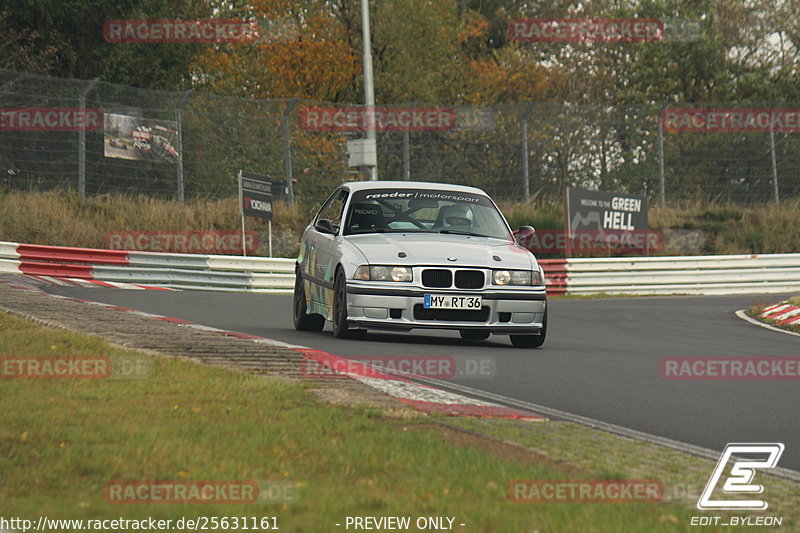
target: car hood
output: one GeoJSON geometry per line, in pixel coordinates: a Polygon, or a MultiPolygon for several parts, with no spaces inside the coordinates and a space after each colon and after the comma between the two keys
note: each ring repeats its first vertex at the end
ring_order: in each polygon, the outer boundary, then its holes
{"type": "Polygon", "coordinates": [[[515,243],[492,238],[428,233],[420,234],[398,233],[373,233],[369,234],[347,236],[345,239],[360,250],[371,264],[418,265],[465,266],[491,268],[524,269],[538,268],[531,253],[515,243]],[[398,257],[399,252],[404,252],[407,257],[398,257]],[[455,261],[447,260],[456,257],[455,261]],[[499,261],[493,258],[498,257],[499,261]]]}

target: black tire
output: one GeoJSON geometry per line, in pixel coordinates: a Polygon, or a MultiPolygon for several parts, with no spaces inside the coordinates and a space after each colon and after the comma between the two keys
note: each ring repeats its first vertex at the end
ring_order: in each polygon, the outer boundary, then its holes
{"type": "Polygon", "coordinates": [[[547,328],[547,311],[545,311],[541,333],[537,335],[510,335],[510,339],[513,346],[519,348],[540,348],[544,343],[546,338],[547,328]]]}
{"type": "Polygon", "coordinates": [[[306,312],[306,303],[304,291],[304,286],[300,272],[297,271],[294,289],[293,304],[293,320],[295,329],[302,331],[320,331],[324,328],[325,320],[323,316],[316,314],[310,314],[306,312]]]}
{"type": "Polygon", "coordinates": [[[332,317],[333,331],[334,336],[338,338],[361,338],[366,334],[366,330],[350,329],[348,324],[347,311],[346,281],[342,270],[339,269],[335,277],[332,317]]]}
{"type": "Polygon", "coordinates": [[[459,330],[460,335],[463,339],[468,340],[472,340],[477,341],[486,340],[490,335],[490,331],[478,330],[459,330]]]}

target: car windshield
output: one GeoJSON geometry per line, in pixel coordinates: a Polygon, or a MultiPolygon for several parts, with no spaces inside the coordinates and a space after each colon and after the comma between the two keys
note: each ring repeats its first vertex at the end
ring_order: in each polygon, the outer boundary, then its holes
{"type": "Polygon", "coordinates": [[[354,192],[345,223],[344,235],[367,233],[398,232],[409,233],[439,233],[478,236],[512,240],[507,226],[500,213],[488,197],[469,193],[444,190],[404,189],[373,189],[354,192]]]}

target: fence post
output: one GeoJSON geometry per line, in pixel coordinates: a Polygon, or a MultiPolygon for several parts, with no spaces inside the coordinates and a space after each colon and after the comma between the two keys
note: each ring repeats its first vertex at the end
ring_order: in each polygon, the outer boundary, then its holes
{"type": "Polygon", "coordinates": [[[665,199],[665,163],[664,148],[663,117],[664,113],[668,106],[666,101],[657,118],[658,126],[659,163],[659,187],[660,203],[661,207],[665,207],[666,200],[665,199]]]}
{"type": "MultiPolygon", "coordinates": [[[[85,165],[85,127],[79,129],[78,134],[78,193],[81,198],[85,198],[85,183],[86,179],[85,172],[86,172],[85,165]]],[[[100,79],[98,78],[93,78],[79,95],[79,107],[82,116],[85,116],[85,104],[86,96],[100,79]]]]}
{"type": "Polygon", "coordinates": [[[409,132],[407,128],[403,132],[403,177],[405,181],[410,181],[410,168],[409,139],[409,132]]]}
{"type": "Polygon", "coordinates": [[[293,206],[293,201],[294,193],[293,189],[292,162],[289,122],[289,116],[295,104],[295,99],[291,99],[284,110],[282,119],[283,119],[284,154],[284,163],[287,186],[288,205],[293,206]]]}
{"type": "Polygon", "coordinates": [[[178,201],[183,202],[185,189],[184,188],[183,163],[182,129],[182,108],[192,91],[185,91],[182,95],[175,109],[175,115],[177,126],[177,145],[176,149],[178,153],[178,158],[176,171],[177,187],[177,193],[178,201]]]}
{"type": "Polygon", "coordinates": [[[771,111],[770,124],[770,149],[771,155],[772,177],[774,197],[775,204],[779,205],[780,202],[779,197],[776,153],[774,129],[774,111],[771,111]]]}
{"type": "Polygon", "coordinates": [[[533,103],[529,101],[521,118],[521,151],[523,186],[523,194],[526,202],[530,197],[529,161],[528,142],[527,125],[528,127],[528,119],[533,103]]]}

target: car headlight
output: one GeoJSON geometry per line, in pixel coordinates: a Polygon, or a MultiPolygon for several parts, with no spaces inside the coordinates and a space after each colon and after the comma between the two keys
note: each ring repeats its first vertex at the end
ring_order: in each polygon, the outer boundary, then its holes
{"type": "Polygon", "coordinates": [[[494,270],[492,277],[493,284],[498,285],[516,285],[521,286],[540,285],[544,284],[539,271],[507,270],[494,270]]]}
{"type": "Polygon", "coordinates": [[[373,266],[363,265],[357,268],[353,279],[362,280],[383,281],[406,282],[411,282],[413,278],[411,267],[402,266],[384,265],[373,266]]]}

